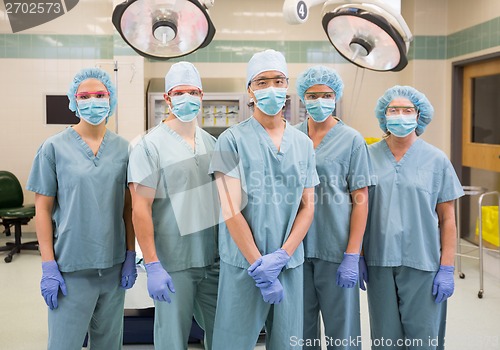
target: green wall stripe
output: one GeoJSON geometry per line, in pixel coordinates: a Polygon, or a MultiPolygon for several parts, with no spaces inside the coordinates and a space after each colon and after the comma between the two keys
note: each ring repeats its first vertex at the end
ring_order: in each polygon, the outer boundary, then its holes
{"type": "Polygon", "coordinates": [[[451,58],[462,55],[479,51],[485,49],[495,47],[500,45],[500,17],[497,17],[491,20],[452,34],[447,36],[446,44],[447,42],[446,58],[451,58]]]}
{"type": "Polygon", "coordinates": [[[113,49],[113,37],[108,35],[46,35],[24,34],[2,34],[0,37],[0,58],[32,58],[55,59],[112,59],[114,54],[113,49]]]}
{"type": "Polygon", "coordinates": [[[208,62],[241,63],[247,63],[254,53],[260,51],[271,48],[283,52],[286,56],[288,63],[322,63],[326,62],[335,63],[344,63],[346,62],[337,52],[329,42],[321,41],[306,42],[300,41],[290,41],[286,42],[280,41],[222,41],[214,40],[210,45],[184,57],[173,59],[171,60],[175,62],[183,60],[188,60],[192,62],[208,62]]]}
{"type": "MultiPolygon", "coordinates": [[[[138,55],[135,51],[126,44],[116,31],[113,35],[54,35],[32,34],[0,34],[0,58],[33,58],[56,59],[111,59],[115,56],[123,56],[138,55]]],[[[187,60],[197,62],[246,63],[255,52],[268,48],[272,48],[285,53],[288,63],[347,63],[326,39],[321,41],[248,41],[214,40],[206,47],[186,56],[171,61],[187,60]]],[[[448,59],[494,47],[500,46],[500,16],[491,20],[446,36],[416,36],[410,46],[408,56],[409,60],[439,60],[448,59]]]]}

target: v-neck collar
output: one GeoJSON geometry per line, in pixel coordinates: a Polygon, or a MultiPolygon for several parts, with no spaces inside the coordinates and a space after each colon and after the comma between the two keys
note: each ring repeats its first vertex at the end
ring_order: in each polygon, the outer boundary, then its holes
{"type": "Polygon", "coordinates": [[[70,133],[81,147],[82,147],[89,159],[94,161],[94,162],[98,161],[103,153],[108,139],[109,132],[110,131],[106,129],[106,131],[104,135],[98,150],[97,154],[94,154],[92,150],[89,145],[85,142],[79,133],[71,127],[68,127],[70,133]]]}
{"type": "Polygon", "coordinates": [[[200,132],[198,127],[195,128],[195,135],[194,139],[195,149],[193,150],[192,146],[180,135],[174,130],[166,124],[165,123],[161,123],[162,127],[180,143],[185,147],[186,147],[189,152],[195,156],[200,154],[200,152],[203,153],[203,150],[200,149],[201,145],[200,138],[201,137],[200,132]]]}
{"type": "Polygon", "coordinates": [[[417,147],[417,146],[421,141],[422,140],[418,138],[409,148],[405,153],[402,158],[398,161],[397,162],[395,157],[391,151],[385,139],[383,140],[383,144],[385,148],[385,151],[386,155],[393,165],[395,167],[402,167],[405,162],[411,155],[417,147]]]}
{"type": "Polygon", "coordinates": [[[263,126],[253,117],[251,117],[250,120],[256,132],[261,135],[261,138],[263,138],[274,157],[280,162],[288,148],[288,135],[290,126],[285,119],[285,127],[283,135],[281,140],[279,152],[276,146],[273,142],[270,136],[263,126]]]}
{"type": "MultiPolygon", "coordinates": [[[[320,150],[328,141],[329,139],[333,137],[333,136],[342,125],[344,125],[344,124],[340,119],[336,118],[337,122],[325,135],[315,149],[316,152],[320,150]]],[[[308,132],[309,128],[308,127],[308,122],[309,118],[308,116],[304,122],[305,124],[305,131],[307,136],[310,137],[308,132]]]]}

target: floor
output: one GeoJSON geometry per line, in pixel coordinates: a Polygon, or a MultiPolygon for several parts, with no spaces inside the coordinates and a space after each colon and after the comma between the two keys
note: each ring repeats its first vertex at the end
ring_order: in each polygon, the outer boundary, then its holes
{"type": "MultiPolygon", "coordinates": [[[[500,258],[498,253],[493,251],[486,251],[484,255],[484,295],[481,300],[477,296],[479,289],[479,260],[468,258],[462,258],[462,270],[465,274],[465,279],[461,279],[455,274],[456,282],[455,293],[449,301],[446,342],[447,350],[500,350],[500,258]]],[[[13,350],[39,350],[46,349],[47,333],[47,310],[39,291],[39,283],[41,275],[40,258],[36,251],[25,251],[19,255],[15,255],[13,261],[9,264],[2,262],[7,253],[0,251],[0,275],[2,279],[0,286],[0,349],[13,350]]],[[[363,345],[364,349],[369,349],[369,329],[366,299],[366,293],[362,293],[361,306],[363,345]]],[[[124,345],[123,350],[153,350],[153,345],[124,345]]],[[[462,252],[468,255],[477,256],[477,249],[470,247],[465,247],[462,252]]],[[[28,233],[24,235],[23,240],[28,240],[34,236],[28,233]]],[[[7,238],[3,235],[0,239],[0,245],[4,245],[7,238]]],[[[189,349],[203,349],[198,345],[190,345],[189,349]]],[[[265,349],[264,344],[258,344],[255,349],[265,349]]]]}

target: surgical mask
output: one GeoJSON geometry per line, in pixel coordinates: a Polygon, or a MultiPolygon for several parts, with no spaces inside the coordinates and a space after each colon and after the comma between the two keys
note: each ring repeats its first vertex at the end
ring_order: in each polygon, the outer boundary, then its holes
{"type": "Polygon", "coordinates": [[[278,88],[270,87],[264,89],[255,91],[251,90],[254,93],[256,100],[257,98],[256,105],[265,115],[274,116],[278,114],[284,106],[286,101],[287,88],[278,88]]]}
{"type": "Polygon", "coordinates": [[[105,98],[97,98],[93,97],[91,98],[77,101],[77,116],[84,120],[88,123],[92,125],[99,125],[108,117],[110,112],[110,108],[109,99],[105,98]]]}
{"type": "Polygon", "coordinates": [[[387,129],[395,136],[400,138],[408,136],[412,132],[416,129],[417,125],[417,119],[416,121],[417,114],[410,115],[406,115],[398,114],[399,115],[387,116],[386,119],[387,129]]]}
{"type": "Polygon", "coordinates": [[[335,109],[336,101],[332,99],[319,98],[314,100],[305,100],[305,106],[307,111],[314,121],[320,123],[325,121],[328,117],[332,115],[332,114],[335,109]]]}
{"type": "Polygon", "coordinates": [[[194,120],[198,114],[201,106],[201,101],[200,97],[194,96],[186,93],[180,96],[171,96],[172,108],[172,112],[180,121],[185,122],[190,122],[194,120]]]}

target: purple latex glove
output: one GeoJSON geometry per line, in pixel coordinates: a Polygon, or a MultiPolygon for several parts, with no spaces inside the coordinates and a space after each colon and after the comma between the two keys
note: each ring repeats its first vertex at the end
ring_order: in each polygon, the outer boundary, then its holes
{"type": "Polygon", "coordinates": [[[175,293],[175,289],[173,284],[173,280],[166,270],[164,269],[159,261],[152,262],[145,265],[147,273],[147,284],[148,292],[151,298],[158,301],[165,301],[169,303],[171,302],[171,300],[168,292],[175,293]]]}
{"type": "Polygon", "coordinates": [[[121,276],[121,287],[125,289],[131,289],[134,284],[136,280],[137,276],[136,261],[135,263],[136,257],[136,251],[126,251],[126,255],[125,260],[122,265],[121,276]]]}
{"type": "Polygon", "coordinates": [[[366,263],[364,256],[360,256],[359,262],[358,267],[359,265],[359,275],[358,280],[360,289],[366,291],[366,287],[365,283],[369,283],[368,276],[368,271],[366,263]]]}
{"type": "Polygon", "coordinates": [[[262,256],[253,263],[248,269],[248,273],[255,281],[257,287],[261,288],[265,287],[269,287],[277,278],[279,274],[291,258],[285,250],[280,248],[274,252],[266,255],[262,256]]]}
{"type": "Polygon", "coordinates": [[[358,266],[360,254],[354,254],[344,253],[344,257],[337,271],[336,280],[336,284],[341,287],[346,288],[353,288],[358,280],[358,272],[359,266],[358,266]]]}
{"type": "Polygon", "coordinates": [[[278,278],[274,282],[267,287],[264,287],[260,288],[263,299],[266,303],[273,304],[278,304],[283,300],[284,294],[284,290],[278,278]]]}
{"type": "Polygon", "coordinates": [[[57,264],[55,260],[50,261],[42,262],[42,276],[40,284],[41,289],[41,293],[44,298],[46,303],[51,310],[58,308],[58,293],[60,288],[63,295],[67,295],[67,291],[66,287],[65,282],[60,272],[57,264]]]}
{"type": "Polygon", "coordinates": [[[436,296],[435,301],[436,303],[440,303],[444,301],[452,295],[454,291],[454,266],[441,265],[434,279],[433,284],[432,295],[436,296]]]}

